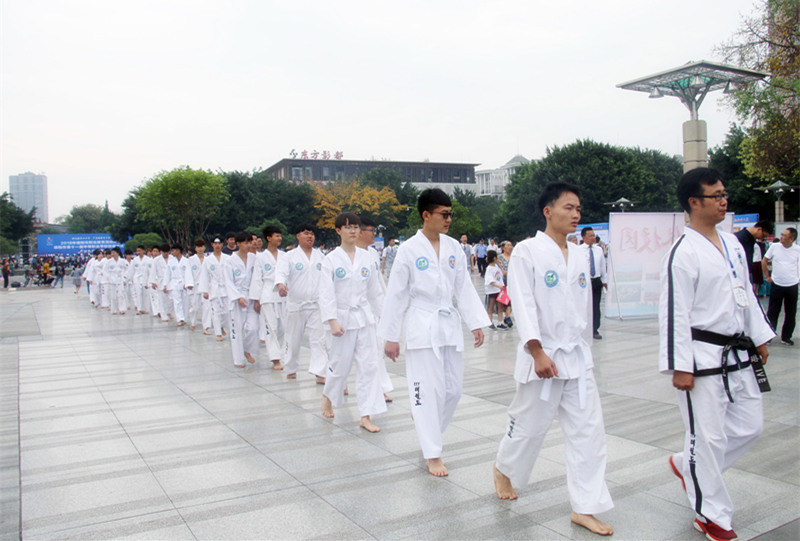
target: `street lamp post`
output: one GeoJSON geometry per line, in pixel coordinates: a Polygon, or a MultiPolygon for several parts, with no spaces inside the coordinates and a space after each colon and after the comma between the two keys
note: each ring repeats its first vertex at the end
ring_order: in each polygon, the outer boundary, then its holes
{"type": "Polygon", "coordinates": [[[699,119],[698,112],[700,106],[709,92],[722,89],[726,95],[735,92],[734,87],[763,79],[767,73],[705,61],[687,63],[681,67],[675,68],[617,85],[618,88],[649,93],[649,97],[654,99],[669,96],[677,97],[689,110],[690,120],[683,124],[683,146],[684,172],[699,167],[706,167],[708,163],[706,122],[699,119]]]}
{"type": "Polygon", "coordinates": [[[640,202],[636,201],[631,201],[621,196],[618,200],[611,202],[605,202],[604,205],[609,205],[613,209],[617,208],[624,213],[627,208],[635,207],[633,206],[640,202]]]}
{"type": "Polygon", "coordinates": [[[782,198],[785,193],[793,193],[796,188],[800,188],[800,186],[792,186],[784,182],[779,180],[764,188],[756,188],[757,190],[761,190],[765,193],[771,192],[776,197],[775,206],[775,223],[784,222],[784,202],[782,198]]]}

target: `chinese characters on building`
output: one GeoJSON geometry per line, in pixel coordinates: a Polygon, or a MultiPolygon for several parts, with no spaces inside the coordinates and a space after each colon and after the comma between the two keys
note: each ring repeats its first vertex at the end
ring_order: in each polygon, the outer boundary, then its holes
{"type": "Polygon", "coordinates": [[[327,150],[320,151],[314,150],[311,151],[303,150],[299,152],[295,149],[291,149],[290,155],[293,160],[298,158],[302,159],[318,159],[329,160],[333,155],[333,159],[339,160],[343,159],[343,151],[336,151],[332,153],[327,150]]]}

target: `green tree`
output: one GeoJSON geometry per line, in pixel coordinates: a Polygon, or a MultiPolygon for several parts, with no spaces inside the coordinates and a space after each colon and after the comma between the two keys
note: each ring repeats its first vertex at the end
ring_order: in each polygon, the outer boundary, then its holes
{"type": "Polygon", "coordinates": [[[35,209],[27,213],[13,202],[8,193],[4,193],[0,195],[0,236],[14,243],[20,239],[30,235],[34,230],[33,226],[35,209]]]}
{"type": "Polygon", "coordinates": [[[584,139],[565,146],[548,149],[545,157],[520,166],[512,177],[506,192],[506,198],[493,227],[506,238],[517,240],[535,234],[536,230],[544,228],[544,222],[538,209],[538,197],[546,183],[565,180],[582,188],[582,221],[586,223],[607,221],[610,208],[605,203],[624,197],[637,203],[637,211],[672,211],[677,209],[675,186],[682,173],[682,163],[680,159],[655,151],[613,146],[584,139]]]}
{"type": "Polygon", "coordinates": [[[733,107],[744,125],[747,137],[740,145],[741,158],[745,166],[745,172],[749,177],[763,180],[765,185],[777,179],[795,183],[800,179],[800,3],[796,0],[758,0],[753,13],[743,19],[740,27],[729,41],[718,46],[716,50],[728,63],[769,73],[764,81],[747,84],[728,98],[728,104],[733,107]]]}
{"type": "MultiPolygon", "coordinates": [[[[466,207],[456,200],[452,199],[452,210],[454,215],[449,228],[448,235],[458,240],[462,234],[466,234],[472,238],[480,236],[482,232],[482,228],[480,219],[474,211],[466,207]]],[[[415,207],[409,214],[408,221],[408,225],[401,233],[407,238],[416,234],[417,230],[422,228],[422,218],[415,207]]]]}
{"type": "Polygon", "coordinates": [[[104,210],[107,210],[107,204],[105,209],[97,205],[91,204],[73,206],[70,212],[65,217],[61,218],[66,226],[68,233],[101,233],[105,232],[105,225],[110,222],[104,214],[104,210]]]}
{"type": "Polygon", "coordinates": [[[171,244],[175,243],[188,247],[193,238],[204,236],[213,215],[219,210],[221,205],[229,196],[226,179],[208,171],[194,170],[187,166],[169,171],[162,171],[154,176],[140,188],[136,202],[139,211],[145,219],[151,220],[157,224],[160,234],[171,244]]]}
{"type": "Polygon", "coordinates": [[[503,231],[496,231],[494,226],[497,216],[501,213],[502,200],[495,197],[482,197],[471,191],[456,187],[453,194],[453,198],[466,207],[474,212],[480,219],[483,229],[479,236],[488,238],[497,236],[503,231]]]}
{"type": "Polygon", "coordinates": [[[125,252],[135,252],[136,248],[141,245],[148,249],[155,245],[159,245],[163,243],[163,238],[156,233],[151,232],[149,233],[138,233],[124,243],[125,252]]]}
{"type": "Polygon", "coordinates": [[[0,255],[7,256],[16,255],[19,251],[18,246],[18,242],[0,236],[0,255]]]}
{"type": "Polygon", "coordinates": [[[403,176],[398,168],[377,167],[362,174],[359,179],[365,186],[372,186],[379,189],[387,187],[394,191],[399,204],[406,206],[406,212],[398,214],[397,222],[393,224],[386,223],[382,224],[385,228],[385,235],[395,237],[400,231],[408,228],[408,217],[412,215],[416,206],[416,202],[420,192],[410,181],[404,181],[403,176]]]}

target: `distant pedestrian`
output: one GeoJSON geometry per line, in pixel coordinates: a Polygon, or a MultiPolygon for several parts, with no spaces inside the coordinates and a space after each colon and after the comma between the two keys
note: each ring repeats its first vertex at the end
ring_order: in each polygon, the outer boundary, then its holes
{"type": "Polygon", "coordinates": [[[9,281],[11,272],[9,263],[8,259],[4,259],[2,266],[2,273],[4,284],[4,289],[8,289],[9,285],[9,281]]]}
{"type": "Polygon", "coordinates": [[[797,230],[793,228],[788,228],[781,233],[780,241],[772,244],[762,260],[762,269],[765,281],[771,284],[770,298],[767,315],[772,326],[776,331],[782,303],[784,307],[784,321],[781,331],[781,342],[786,345],[794,345],[792,335],[795,327],[798,296],[798,285],[800,273],[800,247],[795,242],[797,238],[797,230]],[[768,266],[771,262],[773,267],[771,275],[768,266]]]}

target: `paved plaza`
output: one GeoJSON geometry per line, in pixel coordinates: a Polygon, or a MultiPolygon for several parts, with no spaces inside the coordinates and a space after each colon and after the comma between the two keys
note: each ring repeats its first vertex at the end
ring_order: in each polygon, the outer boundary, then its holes
{"type": "MultiPolygon", "coordinates": [[[[515,502],[497,500],[490,470],[507,421],[506,410],[515,390],[512,377],[516,331],[488,331],[485,346],[465,351],[465,393],[445,437],[444,459],[451,474],[441,480],[426,473],[410,416],[403,361],[387,364],[395,387],[388,413],[374,418],[383,431],[374,435],[360,429],[355,397],[351,395],[332,421],[324,418],[319,407],[322,388],[305,372],[289,382],[266,361],[242,370],[233,368],[229,344],[147,316],[113,316],[90,307],[84,290],[77,296],[67,287],[58,290],[34,289],[0,293],[1,425],[0,453],[2,516],[0,539],[566,539],[599,539],[570,522],[562,438],[557,421],[550,431],[529,485],[515,502]]],[[[617,507],[600,517],[615,526],[614,540],[704,539],[691,527],[693,517],[679,483],[667,467],[668,456],[682,447],[683,430],[669,378],[657,374],[657,322],[650,320],[602,321],[603,339],[593,345],[607,431],[608,453],[607,481],[617,507]]],[[[764,395],[765,429],[759,443],[725,475],[736,509],[734,526],[741,539],[800,539],[800,349],[774,344],[767,368],[773,391],[764,395]]],[[[304,350],[301,366],[308,366],[308,350],[304,350]]]]}

